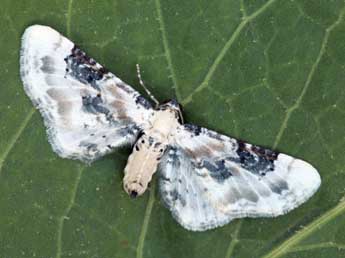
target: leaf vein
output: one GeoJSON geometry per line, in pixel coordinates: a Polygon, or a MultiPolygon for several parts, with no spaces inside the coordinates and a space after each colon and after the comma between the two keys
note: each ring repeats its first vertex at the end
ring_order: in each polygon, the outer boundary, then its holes
{"type": "MultiPolygon", "coordinates": [[[[120,237],[125,238],[129,237],[126,234],[119,230],[117,225],[112,225],[101,219],[98,214],[94,213],[94,212],[89,210],[85,210],[80,204],[76,203],[75,202],[73,207],[79,209],[80,213],[82,213],[89,218],[97,223],[99,223],[101,226],[106,228],[112,232],[118,235],[120,237]]],[[[133,245],[131,244],[130,243],[128,247],[134,251],[136,251],[136,247],[133,245]]]]}
{"type": "Polygon", "coordinates": [[[10,140],[2,155],[0,157],[0,176],[4,162],[6,159],[8,155],[13,148],[19,138],[28,124],[32,117],[35,112],[35,108],[31,108],[31,109],[26,116],[21,124],[18,128],[18,129],[14,134],[10,140]]]}
{"type": "Polygon", "coordinates": [[[242,221],[244,220],[239,220],[237,227],[238,228],[236,228],[228,247],[227,250],[225,257],[226,258],[231,258],[236,245],[239,241],[238,236],[240,229],[242,225],[242,221]]]}
{"type": "Polygon", "coordinates": [[[147,204],[143,222],[141,230],[139,237],[137,248],[137,253],[136,257],[139,258],[143,258],[143,251],[146,237],[150,220],[151,215],[154,204],[155,198],[155,181],[152,181],[149,198],[147,204]]]}
{"type": "Polygon", "coordinates": [[[273,149],[275,149],[279,143],[283,134],[285,131],[287,127],[288,122],[292,114],[295,110],[299,108],[306,93],[311,83],[313,77],[315,73],[322,58],[326,51],[326,47],[329,39],[330,34],[335,27],[343,20],[344,13],[345,13],[344,8],[340,13],[338,19],[325,30],[325,35],[322,41],[319,53],[318,54],[315,61],[312,66],[310,71],[307,77],[307,79],[301,92],[296,101],[291,107],[286,110],[286,113],[273,145],[273,149]]]}
{"type": "Polygon", "coordinates": [[[173,83],[173,87],[174,87],[177,99],[177,100],[181,100],[181,95],[174,69],[173,68],[171,54],[167,38],[167,35],[163,18],[160,0],[155,0],[155,5],[157,13],[157,19],[159,23],[161,33],[162,37],[163,44],[166,60],[167,58],[168,67],[168,71],[169,69],[171,79],[173,83]]]}
{"type": "Polygon", "coordinates": [[[341,245],[333,242],[324,242],[326,243],[311,244],[298,247],[293,248],[288,252],[297,252],[313,250],[318,249],[335,248],[342,250],[345,249],[345,245],[341,245]]]}
{"type": "Polygon", "coordinates": [[[278,0],[269,0],[257,10],[250,15],[246,17],[243,18],[242,21],[237,27],[234,32],[230,37],[221,50],[210,67],[206,75],[201,83],[194,89],[192,93],[182,100],[181,103],[184,105],[186,105],[192,101],[194,95],[209,86],[209,82],[213,76],[217,68],[225,56],[228,51],[231,47],[247,24],[253,20],[262,13],[268,8],[275,2],[278,0]]]}
{"type": "Polygon", "coordinates": [[[62,253],[62,238],[65,220],[68,219],[68,215],[73,207],[75,203],[75,200],[80,181],[81,181],[81,177],[84,169],[84,167],[79,167],[79,168],[77,172],[76,180],[73,186],[71,193],[71,197],[68,205],[62,215],[58,220],[57,239],[57,251],[56,258],[60,258],[62,253]]]}
{"type": "Polygon", "coordinates": [[[312,233],[320,228],[326,224],[330,221],[335,218],[341,214],[345,211],[345,200],[341,200],[338,205],[328,211],[323,215],[319,217],[312,222],[301,230],[289,238],[267,254],[262,257],[263,258],[276,258],[281,256],[288,252],[289,252],[290,248],[301,241],[307,237],[312,233]]]}
{"type": "Polygon", "coordinates": [[[244,18],[247,17],[247,13],[245,5],[244,0],[241,0],[240,3],[240,10],[242,13],[244,18]]]}
{"type": "Polygon", "coordinates": [[[73,0],[69,0],[68,3],[67,13],[66,18],[66,32],[68,37],[72,36],[71,35],[71,26],[72,12],[73,4],[73,0]]]}

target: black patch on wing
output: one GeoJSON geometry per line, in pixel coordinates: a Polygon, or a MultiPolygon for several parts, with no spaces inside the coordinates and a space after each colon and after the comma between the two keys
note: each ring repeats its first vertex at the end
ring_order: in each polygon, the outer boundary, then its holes
{"type": "MultiPolygon", "coordinates": [[[[86,96],[82,96],[82,103],[84,111],[97,115],[98,114],[104,114],[106,119],[110,124],[115,126],[115,127],[119,126],[122,128],[120,128],[118,133],[123,137],[133,136],[137,136],[137,135],[140,130],[140,128],[133,122],[128,120],[124,125],[120,120],[115,120],[113,115],[110,111],[104,104],[102,99],[101,94],[99,94],[95,96],[88,95],[86,96]]],[[[84,127],[86,128],[90,125],[84,123],[84,127]]]]}
{"type": "Polygon", "coordinates": [[[116,86],[120,88],[129,94],[133,94],[135,91],[130,87],[128,85],[121,81],[117,82],[116,86]]]}
{"type": "Polygon", "coordinates": [[[224,137],[220,134],[211,130],[209,130],[205,128],[201,127],[197,125],[191,124],[185,124],[183,125],[186,130],[190,132],[195,136],[204,135],[206,135],[211,138],[221,141],[225,141],[224,137]]]}
{"type": "Polygon", "coordinates": [[[230,170],[225,165],[225,160],[223,159],[220,160],[218,160],[213,163],[208,161],[209,160],[203,160],[201,164],[196,167],[201,168],[199,169],[205,168],[209,171],[210,176],[220,183],[224,182],[225,180],[232,176],[232,174],[230,170]]]}
{"type": "Polygon", "coordinates": [[[136,125],[133,123],[134,124],[126,125],[128,126],[122,128],[119,130],[119,134],[124,137],[131,136],[137,136],[140,131],[140,128],[136,125]]]}
{"type": "Polygon", "coordinates": [[[186,205],[186,201],[182,195],[175,189],[174,190],[168,193],[167,200],[165,200],[169,203],[171,203],[180,202],[182,206],[185,206],[186,205]]]}
{"type": "Polygon", "coordinates": [[[102,66],[97,68],[97,64],[95,60],[89,57],[81,50],[75,45],[71,51],[71,54],[64,59],[67,65],[66,69],[66,73],[81,82],[86,84],[90,84],[94,89],[100,90],[96,82],[100,80],[104,77],[104,75],[108,73],[108,70],[102,66]]]}
{"type": "Polygon", "coordinates": [[[83,106],[87,112],[94,113],[92,114],[102,113],[106,115],[110,114],[110,113],[109,109],[108,109],[102,105],[103,103],[102,99],[100,95],[98,95],[94,97],[89,95],[90,96],[83,96],[82,98],[82,102],[83,106]]]}
{"type": "Polygon", "coordinates": [[[222,138],[222,135],[216,132],[210,130],[204,129],[206,134],[210,137],[217,140],[222,141],[224,141],[224,138],[222,138]]]}
{"type": "Polygon", "coordinates": [[[138,104],[142,106],[146,109],[151,109],[152,107],[151,103],[144,98],[144,97],[140,95],[138,96],[137,96],[135,101],[137,105],[138,104]]]}
{"type": "Polygon", "coordinates": [[[258,146],[249,146],[245,143],[241,141],[237,141],[238,147],[236,151],[238,158],[228,157],[227,159],[241,164],[242,167],[251,172],[258,175],[265,176],[267,172],[275,171],[274,170],[275,167],[274,162],[278,157],[279,153],[268,149],[262,148],[258,146]]]}
{"type": "Polygon", "coordinates": [[[192,124],[184,124],[184,128],[188,131],[192,133],[196,136],[200,135],[200,134],[202,130],[203,129],[199,126],[192,124]]]}

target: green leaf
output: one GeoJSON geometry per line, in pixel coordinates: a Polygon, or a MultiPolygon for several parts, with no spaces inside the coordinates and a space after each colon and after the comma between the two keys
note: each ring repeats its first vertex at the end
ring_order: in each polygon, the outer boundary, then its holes
{"type": "Polygon", "coordinates": [[[37,0],[25,1],[1,0],[0,16],[0,257],[12,258],[23,257],[130,257],[147,258],[234,257],[238,258],[257,257],[345,257],[345,252],[345,186],[344,128],[345,117],[345,2],[340,0],[223,0],[217,1],[107,0],[59,1],[37,0]],[[142,198],[131,200],[122,189],[123,170],[129,153],[129,149],[121,149],[88,166],[76,161],[61,159],[51,150],[40,115],[33,107],[23,90],[19,75],[19,59],[20,37],[26,27],[37,23],[51,26],[69,37],[97,60],[135,88],[141,91],[136,77],[135,64],[140,62],[145,82],[160,101],[176,96],[184,106],[186,120],[253,143],[273,148],[308,161],[318,169],[322,178],[322,187],[310,201],[286,215],[272,219],[239,219],[221,228],[204,232],[189,232],[177,224],[162,203],[154,183],[142,198]]]}

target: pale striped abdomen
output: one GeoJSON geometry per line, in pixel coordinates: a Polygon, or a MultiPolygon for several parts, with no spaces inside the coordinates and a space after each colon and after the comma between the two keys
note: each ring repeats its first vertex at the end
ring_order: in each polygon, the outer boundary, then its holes
{"type": "Polygon", "coordinates": [[[147,188],[148,184],[151,180],[153,175],[156,171],[161,158],[167,146],[159,142],[152,137],[144,134],[137,141],[134,146],[131,154],[128,159],[127,164],[124,171],[125,174],[123,182],[124,188],[127,193],[132,197],[140,196],[144,193],[147,188]]]}

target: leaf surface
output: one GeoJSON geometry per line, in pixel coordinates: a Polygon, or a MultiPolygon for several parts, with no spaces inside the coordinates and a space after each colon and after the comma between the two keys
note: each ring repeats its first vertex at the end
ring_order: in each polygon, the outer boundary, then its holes
{"type": "Polygon", "coordinates": [[[286,258],[295,257],[345,257],[345,186],[344,127],[345,121],[345,2],[338,0],[327,1],[305,0],[248,0],[192,1],[152,0],[147,1],[89,0],[50,1],[46,0],[18,1],[2,0],[0,12],[0,218],[0,257],[12,258],[23,257],[135,257],[139,258],[242,257],[286,258]],[[184,106],[186,120],[250,142],[272,148],[309,161],[320,171],[323,185],[312,199],[289,214],[273,219],[239,219],[221,228],[200,233],[186,231],[175,222],[168,210],[163,207],[154,183],[142,198],[131,200],[122,189],[123,171],[130,149],[121,149],[88,166],[75,161],[61,159],[52,151],[47,139],[42,119],[25,94],[19,76],[19,61],[20,38],[25,28],[33,24],[48,25],[58,30],[79,45],[89,54],[135,88],[141,91],[136,77],[135,64],[140,63],[145,82],[160,101],[176,97],[184,106]]]}

